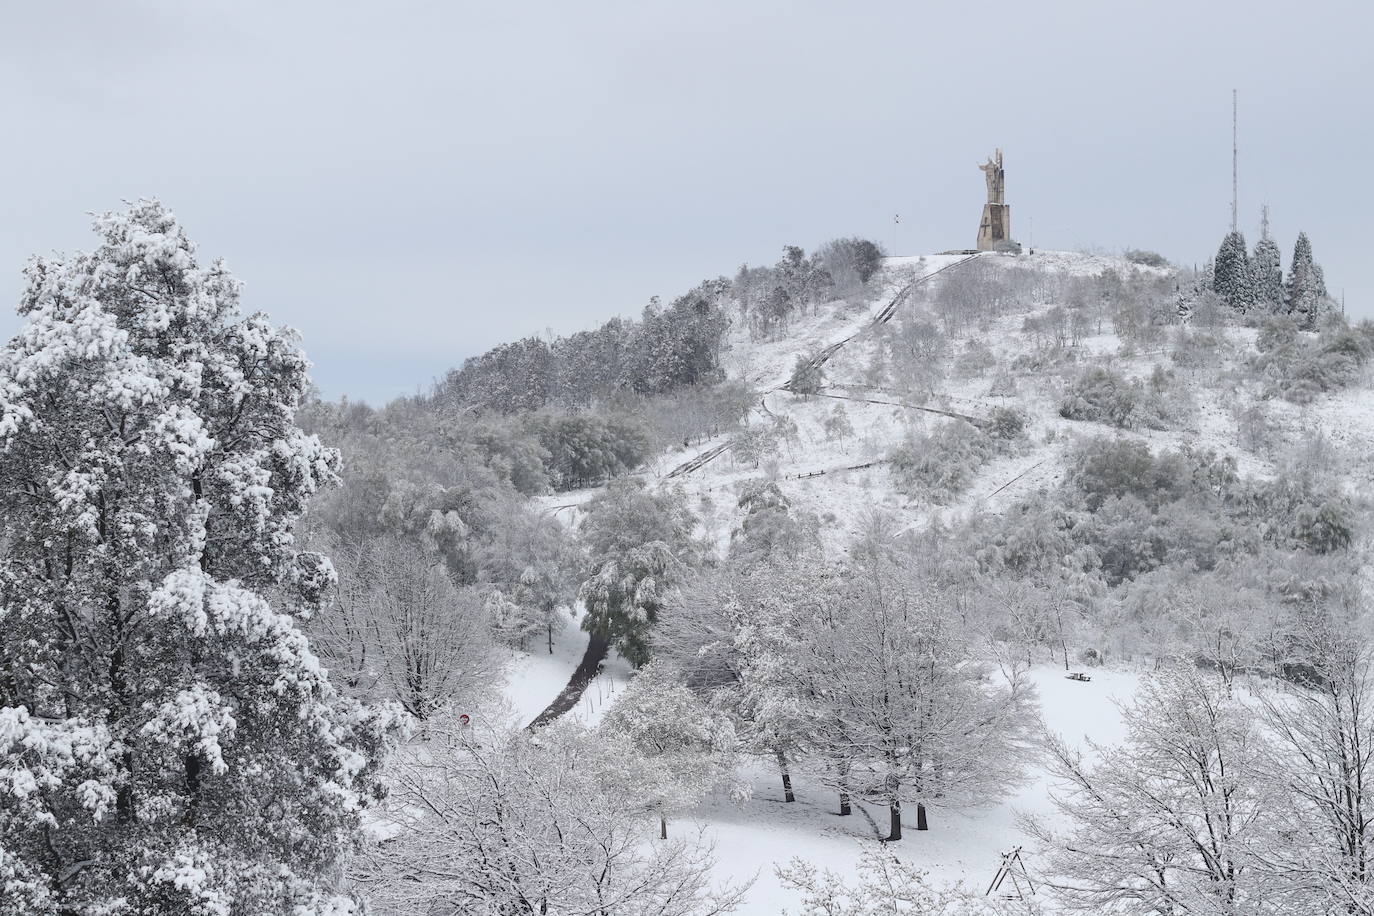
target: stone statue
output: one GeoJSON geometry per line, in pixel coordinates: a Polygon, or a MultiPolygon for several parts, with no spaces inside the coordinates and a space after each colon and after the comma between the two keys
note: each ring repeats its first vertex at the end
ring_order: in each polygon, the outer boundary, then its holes
{"type": "Polygon", "coordinates": [[[1005,175],[1003,167],[1003,154],[999,147],[986,163],[978,166],[985,174],[988,197],[984,207],[977,238],[977,249],[981,251],[998,249],[1011,240],[1010,231],[1010,208],[1005,202],[1005,175]]]}
{"type": "Polygon", "coordinates": [[[1004,187],[1005,179],[1002,158],[1002,152],[998,148],[995,157],[990,157],[987,163],[979,166],[980,170],[984,171],[988,194],[988,203],[999,204],[1004,204],[1004,187]]]}

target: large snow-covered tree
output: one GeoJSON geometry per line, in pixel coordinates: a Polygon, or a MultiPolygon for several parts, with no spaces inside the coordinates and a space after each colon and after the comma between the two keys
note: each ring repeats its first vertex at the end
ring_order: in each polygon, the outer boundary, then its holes
{"type": "Polygon", "coordinates": [[[969,633],[955,614],[950,613],[937,587],[911,573],[908,558],[861,542],[850,551],[858,560],[826,607],[819,610],[799,642],[796,666],[816,707],[814,742],[816,755],[836,761],[830,777],[842,796],[852,793],[889,807],[890,841],[902,839],[904,801],[916,801],[917,830],[926,830],[928,806],[966,807],[989,803],[1007,791],[1020,775],[1016,759],[1029,725],[1032,688],[1019,669],[997,674],[981,661],[969,633]]]}
{"type": "Polygon", "coordinates": [[[1253,726],[1253,716],[1233,695],[1228,685],[1188,664],[1167,668],[1146,681],[1126,712],[1127,739],[1117,747],[1090,746],[1096,759],[1092,764],[1064,740],[1051,735],[1046,742],[1050,769],[1061,785],[1053,799],[1070,826],[1063,834],[1033,822],[1031,830],[1049,848],[1047,885],[1068,911],[1156,916],[1164,913],[1226,916],[1283,911],[1264,908],[1259,856],[1267,837],[1260,821],[1270,806],[1255,762],[1263,742],[1253,726]]]}
{"type": "Polygon", "coordinates": [[[1261,235],[1256,244],[1251,262],[1251,275],[1257,306],[1270,313],[1282,312],[1284,300],[1284,289],[1279,248],[1270,234],[1268,210],[1267,205],[1262,212],[1261,235]]]}
{"type": "Polygon", "coordinates": [[[1314,263],[1311,243],[1305,233],[1300,232],[1296,242],[1285,289],[1287,311],[1303,329],[1312,329],[1316,324],[1326,292],[1325,285],[1319,267],[1314,263]]]}
{"type": "Polygon", "coordinates": [[[439,558],[404,539],[392,536],[343,543],[333,550],[341,580],[334,604],[311,621],[310,633],[320,657],[327,663],[336,682],[363,699],[390,699],[422,723],[454,702],[472,702],[499,676],[482,592],[476,586],[456,587],[439,558]]]}
{"type": "Polygon", "coordinates": [[[667,839],[667,814],[696,804],[707,793],[721,788],[738,789],[732,783],[738,739],[727,715],[702,701],[661,666],[649,665],[641,670],[604,718],[603,729],[612,736],[625,739],[642,760],[642,769],[632,793],[642,798],[644,807],[660,816],[661,838],[667,839]]]}
{"type": "Polygon", "coordinates": [[[1244,237],[1237,229],[1227,234],[1218,250],[1213,269],[1213,290],[1236,312],[1244,314],[1255,304],[1255,293],[1250,264],[1244,237]]]}
{"type": "Polygon", "coordinates": [[[25,325],[0,353],[0,840],[0,911],[42,914],[307,914],[341,911],[331,882],[377,786],[377,768],[390,716],[338,696],[297,625],[334,581],[328,559],[294,549],[292,527],[311,495],[334,479],[339,456],[296,427],[294,414],[309,385],[306,360],[293,333],[237,313],[240,286],[220,260],[204,266],[174,216],[155,201],[95,219],[101,245],[92,253],[30,262],[19,310],[25,325]]]}
{"type": "Polygon", "coordinates": [[[1302,903],[1313,907],[1308,911],[1374,915],[1374,660],[1361,632],[1364,613],[1358,587],[1324,579],[1286,587],[1290,618],[1283,664],[1289,677],[1275,680],[1275,689],[1257,692],[1260,717],[1268,736],[1260,764],[1276,798],[1284,800],[1276,814],[1281,823],[1267,856],[1270,868],[1282,879],[1276,892],[1295,913],[1303,913],[1302,903]],[[1327,901],[1327,910],[1312,905],[1317,901],[1327,901]]]}
{"type": "Polygon", "coordinates": [[[747,886],[711,884],[712,850],[699,836],[651,842],[651,823],[636,789],[644,783],[643,764],[627,741],[560,722],[534,734],[518,729],[450,729],[415,754],[396,758],[393,790],[383,821],[393,835],[353,861],[350,872],[379,916],[510,916],[515,913],[584,916],[714,916],[736,910],[747,886]]]}
{"type": "Polygon", "coordinates": [[[636,666],[649,659],[649,632],[658,619],[670,590],[679,582],[700,549],[692,537],[695,520],[678,491],[651,491],[639,482],[617,482],[589,502],[587,516],[580,529],[591,562],[580,591],[587,612],[581,623],[602,655],[611,643],[636,666]]]}

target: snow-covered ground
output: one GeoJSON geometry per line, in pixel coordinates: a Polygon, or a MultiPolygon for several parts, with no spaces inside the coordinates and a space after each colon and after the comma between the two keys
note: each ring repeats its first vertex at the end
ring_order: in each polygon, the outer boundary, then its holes
{"type": "MultiPolygon", "coordinates": [[[[796,856],[841,873],[852,872],[864,845],[875,843],[888,818],[885,808],[857,803],[851,816],[838,817],[836,794],[820,785],[803,764],[793,771],[795,803],[784,803],[777,769],[768,761],[748,761],[743,775],[752,785],[752,797],[742,803],[715,796],[669,825],[673,836],[701,833],[714,847],[719,881],[755,882],[740,913],[749,916],[776,916],[784,906],[794,908],[800,898],[779,883],[774,870],[796,856]]],[[[973,888],[991,881],[1003,853],[1029,841],[1017,823],[1022,814],[1054,820],[1049,778],[1034,759],[1027,761],[1026,779],[1010,796],[978,811],[961,811],[930,808],[930,831],[915,832],[910,810],[904,840],[889,847],[903,859],[929,871],[937,882],[962,882],[973,888]]],[[[1091,683],[1068,680],[1062,667],[1041,664],[1030,672],[1038,694],[1045,727],[1076,742],[1086,738],[1103,745],[1116,742],[1125,734],[1117,703],[1131,699],[1140,675],[1132,669],[1093,669],[1091,683]]],[[[510,668],[507,698],[527,723],[563,688],[586,643],[586,636],[572,622],[557,636],[552,657],[543,646],[532,654],[518,656],[510,668]]],[[[572,715],[593,726],[624,685],[629,672],[623,660],[615,659],[572,715]]]]}
{"type": "MultiPolygon", "coordinates": [[[[876,843],[878,834],[860,809],[848,817],[838,817],[837,797],[803,774],[794,775],[796,803],[784,803],[776,770],[763,763],[751,768],[755,796],[741,807],[721,799],[703,806],[695,815],[716,845],[718,875],[740,882],[758,876],[741,914],[775,916],[784,905],[794,907],[800,898],[779,884],[773,868],[796,856],[840,873],[853,873],[862,845],[876,843]]],[[[1003,853],[1029,841],[1017,825],[1019,814],[1052,817],[1048,778],[1033,763],[1027,780],[1013,795],[981,811],[962,812],[931,809],[930,831],[917,832],[909,822],[902,841],[888,847],[904,860],[930,872],[937,882],[962,882],[981,891],[993,878],[1003,853]]],[[[1116,742],[1125,732],[1115,700],[1129,700],[1138,679],[1134,672],[1095,669],[1090,683],[1067,680],[1063,670],[1047,666],[1034,669],[1031,675],[1039,690],[1045,723],[1049,729],[1078,740],[1085,736],[1099,743],[1116,742]]],[[[885,833],[888,812],[881,807],[862,806],[885,833]]]]}
{"type": "MultiPolygon", "coordinates": [[[[588,636],[567,608],[559,610],[564,625],[555,635],[552,654],[542,636],[531,640],[527,651],[514,653],[505,670],[506,683],[504,697],[519,724],[525,725],[533,721],[564,688],[587,648],[588,636]]],[[[631,676],[632,667],[612,649],[599,675],[586,690],[578,706],[567,715],[593,726],[631,676]]]]}

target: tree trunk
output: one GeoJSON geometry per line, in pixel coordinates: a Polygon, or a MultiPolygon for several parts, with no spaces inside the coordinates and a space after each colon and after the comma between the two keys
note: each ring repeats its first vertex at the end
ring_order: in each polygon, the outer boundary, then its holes
{"type": "Polygon", "coordinates": [[[917,802],[917,825],[916,829],[919,831],[924,831],[928,830],[926,807],[923,802],[917,802]]]}
{"type": "Polygon", "coordinates": [[[527,727],[531,729],[545,725],[576,706],[589,684],[595,679],[610,648],[610,637],[605,633],[592,632],[583,658],[564,689],[527,727]]]}
{"type": "Polygon", "coordinates": [[[547,626],[548,652],[551,656],[554,652],[552,628],[552,622],[550,621],[547,626]]]}
{"type": "Polygon", "coordinates": [[[660,812],[660,838],[665,841],[667,838],[666,815],[662,812],[660,812]]]}
{"type": "Polygon", "coordinates": [[[889,806],[890,816],[890,833],[886,840],[889,842],[898,841],[902,840],[901,804],[899,799],[893,799],[889,806]]]}
{"type": "Polygon", "coordinates": [[[776,755],[781,775],[785,802],[795,802],[795,797],[793,792],[789,769],[787,758],[784,751],[780,749],[775,749],[776,755]]]}
{"type": "Polygon", "coordinates": [[[836,764],[839,776],[839,816],[847,816],[851,815],[851,802],[847,779],[848,773],[848,762],[842,759],[836,764]]]}

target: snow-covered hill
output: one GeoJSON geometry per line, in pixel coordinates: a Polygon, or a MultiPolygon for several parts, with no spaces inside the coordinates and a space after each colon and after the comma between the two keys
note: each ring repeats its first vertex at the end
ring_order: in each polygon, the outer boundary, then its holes
{"type": "MultiPolygon", "coordinates": [[[[725,362],[730,376],[747,380],[761,395],[748,423],[795,430],[781,440],[777,454],[756,464],[733,453],[728,436],[671,451],[644,475],[660,485],[681,487],[708,535],[724,549],[738,521],[735,494],[739,483],[770,476],[797,509],[817,515],[826,546],[840,551],[875,506],[896,514],[909,529],[978,512],[999,513],[1037,490],[1057,486],[1076,437],[1105,434],[1143,439],[1154,449],[1187,447],[1232,456],[1240,473],[1266,479],[1275,474],[1283,453],[1320,439],[1341,485],[1356,496],[1374,484],[1374,402],[1366,384],[1318,397],[1305,406],[1267,397],[1246,367],[1255,351],[1254,328],[1197,328],[1185,333],[1205,335],[1210,356],[1201,366],[1174,355],[1180,347],[1178,328],[1163,329],[1146,345],[1118,334],[1109,315],[1100,314],[1071,346],[1051,353],[1037,343],[1028,324],[1069,303],[1054,298],[1072,285],[1046,281],[1041,294],[947,335],[951,353],[934,391],[918,396],[874,372],[886,327],[876,321],[897,298],[896,322],[921,318],[939,328],[936,289],[956,274],[961,255],[887,258],[876,295],[863,307],[837,301],[796,319],[782,335],[754,341],[742,326],[734,328],[725,362]],[[948,413],[986,419],[996,408],[1014,408],[1027,420],[1017,447],[977,468],[969,484],[942,505],[902,495],[885,460],[897,443],[949,421],[948,413]],[[1172,373],[1170,385],[1179,410],[1169,429],[1123,429],[1060,417],[1059,408],[1066,385],[1087,365],[1103,365],[1130,379],[1150,379],[1157,371],[1172,373]],[[797,360],[843,342],[826,364],[821,390],[805,396],[785,389],[797,360]],[[1245,416],[1263,415],[1263,439],[1241,434],[1245,416]],[[900,291],[926,276],[932,279],[901,299],[900,291]],[[835,434],[837,410],[853,432],[835,434]],[[965,354],[979,354],[978,365],[963,365],[965,354]]],[[[775,771],[761,764],[750,775],[754,797],[741,807],[723,799],[709,802],[694,813],[715,843],[721,876],[758,879],[744,913],[775,914],[789,899],[772,870],[795,855],[843,872],[856,861],[860,842],[879,835],[864,812],[843,820],[835,815],[833,795],[799,778],[797,803],[783,805],[775,771]]],[[[909,833],[898,852],[941,879],[987,885],[1003,853],[1026,840],[1017,823],[1018,812],[1051,816],[1046,777],[1032,760],[1029,778],[1012,798],[978,813],[939,812],[930,832],[909,833]]],[[[1045,724],[1072,739],[1117,740],[1124,730],[1115,701],[1129,699],[1140,673],[1128,666],[1096,671],[1090,684],[1066,680],[1061,665],[1033,671],[1045,724]]],[[[983,255],[973,260],[984,270],[1014,270],[1020,278],[1092,278],[1108,271],[1149,281],[1167,278],[1167,272],[1135,265],[1121,258],[1065,252],[1038,252],[1021,256],[983,255]]],[[[555,654],[524,657],[511,666],[510,698],[522,715],[529,719],[562,688],[587,638],[570,622],[555,654]]],[[[575,714],[595,722],[630,672],[618,658],[575,714]]],[[[548,496],[546,506],[570,519],[594,490],[548,496]]]]}

